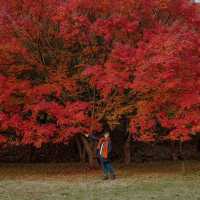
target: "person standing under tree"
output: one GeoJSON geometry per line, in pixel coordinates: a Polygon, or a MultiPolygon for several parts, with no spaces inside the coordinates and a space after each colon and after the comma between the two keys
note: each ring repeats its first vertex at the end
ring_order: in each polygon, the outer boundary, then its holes
{"type": "Polygon", "coordinates": [[[115,179],[116,177],[113,167],[112,168],[110,157],[111,159],[111,153],[112,149],[110,136],[109,132],[105,132],[103,137],[99,138],[98,138],[93,135],[86,134],[84,135],[88,138],[89,136],[90,138],[98,141],[97,150],[97,157],[100,161],[100,164],[104,173],[103,181],[109,179],[109,175],[111,179],[115,179]]]}

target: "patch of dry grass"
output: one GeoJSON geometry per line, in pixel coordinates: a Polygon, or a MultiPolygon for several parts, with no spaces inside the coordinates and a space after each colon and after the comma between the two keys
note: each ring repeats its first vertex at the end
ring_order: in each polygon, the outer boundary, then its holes
{"type": "Polygon", "coordinates": [[[115,166],[118,177],[115,181],[101,181],[101,170],[89,169],[87,166],[78,164],[0,164],[0,200],[72,200],[153,200],[200,200],[200,162],[196,161],[187,161],[183,167],[182,162],[162,162],[139,164],[132,164],[131,166],[127,167],[117,164],[115,166]]]}

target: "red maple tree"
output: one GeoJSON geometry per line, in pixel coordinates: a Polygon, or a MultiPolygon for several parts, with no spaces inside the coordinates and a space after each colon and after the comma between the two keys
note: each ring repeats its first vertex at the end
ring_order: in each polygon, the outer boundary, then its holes
{"type": "MultiPolygon", "coordinates": [[[[47,142],[67,142],[74,136],[81,133],[88,133],[101,130],[101,122],[106,120],[111,128],[120,123],[120,119],[125,118],[129,121],[129,129],[135,139],[145,141],[150,141],[158,139],[187,140],[191,135],[200,132],[199,122],[200,88],[200,43],[199,36],[200,18],[197,6],[188,0],[139,0],[135,1],[129,0],[107,1],[80,0],[61,1],[55,0],[40,0],[36,1],[26,0],[10,0],[1,2],[0,15],[0,37],[2,42],[0,46],[0,128],[1,132],[12,132],[15,136],[15,143],[33,144],[38,147],[47,142]],[[158,131],[158,127],[162,127],[165,131],[158,131]]],[[[9,137],[5,134],[0,138],[1,142],[6,142],[9,137]]]]}

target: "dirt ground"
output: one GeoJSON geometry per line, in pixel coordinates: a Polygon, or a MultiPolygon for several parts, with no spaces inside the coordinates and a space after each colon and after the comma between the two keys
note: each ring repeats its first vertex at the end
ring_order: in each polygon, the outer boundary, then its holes
{"type": "Polygon", "coordinates": [[[61,164],[57,163],[53,164],[0,164],[0,200],[200,200],[200,161],[188,161],[184,162],[159,162],[139,164],[133,164],[129,167],[125,167],[121,164],[114,164],[117,175],[117,179],[104,181],[101,178],[102,173],[100,169],[89,169],[86,165],[74,164],[61,164]]]}

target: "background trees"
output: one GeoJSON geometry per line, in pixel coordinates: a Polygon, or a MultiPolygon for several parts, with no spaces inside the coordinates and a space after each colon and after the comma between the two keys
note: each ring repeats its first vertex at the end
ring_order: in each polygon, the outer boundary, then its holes
{"type": "MultiPolygon", "coordinates": [[[[116,128],[123,125],[125,146],[124,147],[125,155],[129,155],[130,142],[132,138],[141,141],[175,140],[182,141],[188,140],[191,136],[199,132],[200,74],[200,47],[199,32],[200,18],[197,6],[186,0],[173,1],[169,0],[134,1],[130,0],[108,1],[77,0],[63,1],[59,0],[37,1],[10,0],[1,2],[2,6],[0,10],[0,37],[2,42],[0,46],[0,94],[0,127],[2,134],[0,138],[1,143],[32,144],[38,147],[46,143],[68,143],[75,135],[80,151],[80,155],[87,154],[91,163],[93,162],[93,144],[83,138],[80,133],[95,133],[100,132],[107,128],[112,129],[114,138],[116,128]]],[[[130,158],[126,158],[128,163],[130,158]]]]}

